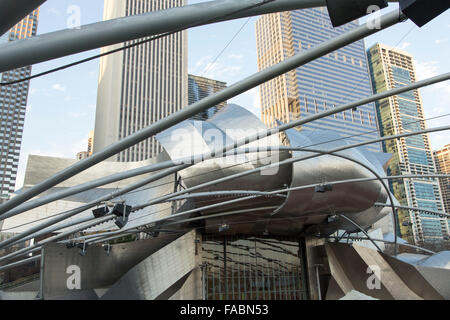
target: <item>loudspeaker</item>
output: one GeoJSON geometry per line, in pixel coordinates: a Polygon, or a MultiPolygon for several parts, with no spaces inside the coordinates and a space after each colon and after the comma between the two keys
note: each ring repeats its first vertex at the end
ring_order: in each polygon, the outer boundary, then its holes
{"type": "Polygon", "coordinates": [[[124,217],[122,216],[128,217],[131,212],[132,207],[128,205],[120,204],[115,204],[111,212],[111,213],[116,215],[120,217],[124,217]]]}
{"type": "Polygon", "coordinates": [[[101,217],[107,214],[109,210],[108,209],[107,207],[102,207],[92,210],[94,217],[97,218],[101,217]]]}
{"type": "Polygon", "coordinates": [[[449,9],[450,5],[450,0],[400,0],[400,8],[402,12],[418,26],[421,27],[442,13],[449,9]]]}
{"type": "Polygon", "coordinates": [[[388,6],[386,0],[326,0],[326,3],[330,19],[334,28],[340,26],[371,13],[374,10],[369,10],[375,6],[381,9],[388,6]]]}
{"type": "Polygon", "coordinates": [[[115,223],[119,229],[121,229],[126,225],[128,221],[128,217],[125,217],[125,219],[123,216],[119,217],[115,220],[115,223]]]}

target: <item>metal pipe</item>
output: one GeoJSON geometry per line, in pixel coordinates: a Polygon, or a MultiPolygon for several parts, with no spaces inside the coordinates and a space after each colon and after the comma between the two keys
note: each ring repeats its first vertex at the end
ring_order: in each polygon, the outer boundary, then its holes
{"type": "Polygon", "coordinates": [[[0,221],[24,212],[49,203],[85,191],[111,183],[123,180],[140,175],[141,175],[168,168],[167,162],[170,162],[170,167],[178,165],[171,161],[166,161],[161,163],[157,163],[139,168],[134,169],[123,172],[121,172],[94,180],[72,187],[68,188],[65,190],[57,191],[48,195],[31,200],[20,205],[0,216],[0,221]]]}
{"type": "Polygon", "coordinates": [[[20,261],[14,262],[10,264],[2,266],[0,266],[0,272],[2,272],[8,270],[12,268],[26,264],[33,261],[39,260],[41,257],[41,255],[37,255],[20,261]]]}
{"type": "MultiPolygon", "coordinates": [[[[174,197],[170,199],[170,201],[174,201],[194,198],[212,196],[219,196],[248,195],[269,196],[273,196],[277,197],[286,198],[286,195],[276,193],[272,192],[265,192],[254,190],[228,190],[226,191],[203,192],[202,192],[184,195],[178,197],[174,197]]],[[[283,192],[285,191],[280,191],[283,192]]]]}
{"type": "MultiPolygon", "coordinates": [[[[353,162],[363,167],[372,173],[380,182],[384,188],[390,201],[390,205],[392,209],[393,218],[394,222],[394,240],[395,244],[394,249],[394,255],[397,251],[397,235],[396,212],[392,195],[388,187],[385,182],[381,178],[377,172],[365,164],[361,162],[350,157],[344,155],[338,154],[333,150],[341,149],[342,151],[342,147],[334,149],[330,151],[325,151],[306,148],[302,148],[292,147],[302,151],[313,152],[322,155],[330,155],[348,160],[353,162]]],[[[296,160],[290,162],[292,163],[297,162],[305,159],[301,157],[296,157],[288,160],[296,160]]],[[[178,221],[175,223],[181,223],[189,221],[189,218],[184,220],[178,221]]],[[[352,221],[351,223],[355,225],[356,227],[361,229],[361,227],[357,224],[352,221]]],[[[213,182],[224,179],[225,178],[219,179],[211,182],[213,182]]],[[[346,220],[350,219],[342,215],[346,220]]],[[[310,157],[317,157],[317,155],[309,156],[310,157]]],[[[193,188],[189,188],[184,190],[185,191],[193,188]]],[[[373,244],[379,249],[375,243],[373,244]]],[[[248,171],[254,171],[255,169],[248,171]]],[[[167,224],[171,226],[171,223],[167,224]]],[[[345,146],[346,148],[350,146],[345,146]]],[[[282,162],[277,163],[281,164],[282,162]]],[[[371,237],[367,235],[367,237],[371,237]]]]}
{"type": "MultiPolygon", "coordinates": [[[[38,198],[24,203],[20,205],[0,216],[0,221],[7,218],[65,197],[84,191],[110,183],[139,175],[172,167],[178,164],[194,164],[200,161],[209,159],[218,152],[207,152],[202,155],[180,159],[166,161],[135,169],[115,174],[72,187],[65,190],[55,192],[49,195],[38,198]]],[[[261,138],[272,135],[303,124],[309,122],[353,108],[357,106],[366,104],[380,99],[385,98],[414,89],[450,79],[450,73],[431,78],[403,87],[394,89],[339,107],[335,108],[304,118],[282,125],[276,128],[270,129],[252,136],[247,137],[225,147],[221,152],[222,153],[229,151],[235,147],[243,146],[247,142],[252,142],[261,138]]]]}
{"type": "Polygon", "coordinates": [[[0,262],[19,256],[29,253],[29,252],[38,250],[43,248],[43,245],[65,237],[70,235],[74,233],[85,229],[108,221],[116,218],[116,216],[112,214],[103,217],[97,218],[93,220],[88,223],[81,225],[76,228],[62,233],[48,238],[38,242],[31,246],[13,252],[4,256],[0,257],[0,262]]]}
{"type": "Polygon", "coordinates": [[[395,24],[403,20],[404,16],[398,10],[384,15],[380,19],[380,29],[373,29],[370,25],[366,24],[360,26],[349,32],[327,41],[301,54],[291,57],[280,63],[267,68],[234,84],[215,94],[209,96],[170,115],[165,118],[158,121],[145,128],[138,131],[111,145],[87,158],[76,163],[20,194],[14,197],[0,206],[0,214],[1,214],[12,208],[62,182],[96,164],[144,140],[221,102],[229,99],[300,66],[305,64],[315,59],[395,24]]]}
{"type": "MultiPolygon", "coordinates": [[[[420,250],[431,254],[435,254],[437,253],[430,250],[406,243],[398,243],[399,246],[406,246],[420,250]]],[[[391,244],[395,243],[394,242],[382,239],[376,239],[372,238],[373,241],[377,242],[381,242],[391,244]]],[[[349,239],[356,240],[370,240],[366,238],[357,237],[350,236],[349,239]]],[[[326,238],[338,239],[338,237],[334,236],[330,236],[326,238]]]]}
{"type": "MultiPolygon", "coordinates": [[[[260,172],[262,170],[269,169],[276,166],[276,167],[293,163],[299,161],[311,159],[316,157],[319,155],[311,155],[303,157],[286,159],[280,162],[262,166],[257,168],[238,173],[214,180],[200,184],[196,186],[167,195],[162,196],[144,204],[133,207],[133,210],[138,210],[154,204],[159,203],[171,198],[200,189],[220,183],[232,180],[256,173],[260,172]]],[[[374,139],[354,144],[342,146],[328,151],[325,151],[329,154],[335,153],[349,149],[358,147],[374,143],[398,138],[439,131],[450,130],[450,126],[445,126],[441,127],[433,128],[411,133],[406,133],[374,139]]],[[[325,152],[321,150],[314,150],[310,152],[325,152]]],[[[297,150],[307,150],[304,148],[297,148],[297,150]]],[[[295,150],[295,147],[287,147],[295,150]]]]}
{"type": "Polygon", "coordinates": [[[180,166],[165,170],[151,176],[138,182],[129,185],[119,190],[106,195],[101,197],[82,206],[68,211],[47,221],[24,232],[16,235],[10,238],[0,242],[0,248],[3,248],[36,232],[44,228],[55,224],[66,219],[91,208],[95,206],[101,202],[110,200],[116,197],[143,186],[153,181],[157,180],[173,173],[184,168],[188,167],[188,165],[180,165],[180,166]]]}
{"type": "MultiPolygon", "coordinates": [[[[196,189],[220,182],[234,179],[239,177],[258,172],[263,169],[269,166],[273,165],[273,164],[265,166],[241,173],[226,177],[197,186],[174,193],[169,195],[163,196],[145,204],[133,207],[133,211],[138,210],[154,204],[156,204],[172,198],[177,195],[186,193],[192,191],[196,189]]],[[[392,139],[396,139],[402,137],[409,136],[431,132],[435,132],[445,130],[449,130],[450,126],[445,126],[443,127],[433,128],[419,131],[414,133],[405,133],[397,135],[385,137],[356,144],[350,145],[335,149],[329,152],[336,152],[376,142],[389,140],[392,139]]],[[[305,158],[295,159],[288,159],[282,162],[277,163],[277,165],[284,165],[298,161],[305,160],[316,157],[318,155],[313,155],[305,158]]],[[[19,235],[16,237],[19,239],[23,239],[26,237],[19,235]]],[[[27,232],[26,236],[32,234],[27,232]]],[[[239,201],[239,199],[236,199],[232,201],[239,201]]],[[[17,244],[17,240],[13,242],[17,244]]],[[[295,149],[291,147],[286,147],[288,148],[295,149]]],[[[302,148],[296,148],[298,149],[304,149],[302,148]]],[[[236,151],[242,151],[241,149],[236,151]]],[[[195,209],[192,211],[196,211],[195,209]]]]}
{"type": "Polygon", "coordinates": [[[0,0],[0,36],[4,34],[13,27],[24,18],[47,0],[0,0]]]}
{"type": "Polygon", "coordinates": [[[119,173],[106,177],[95,180],[61,191],[27,202],[15,208],[0,216],[0,221],[7,218],[48,203],[89,189],[142,174],[167,168],[172,167],[178,164],[193,164],[224,153],[234,148],[259,139],[315,120],[365,104],[404,92],[432,84],[450,79],[450,72],[436,77],[431,78],[403,87],[394,89],[336,108],[331,109],[299,120],[294,121],[240,140],[223,148],[222,152],[208,152],[198,156],[188,157],[181,159],[167,161],[119,173]]]}
{"type": "MultiPolygon", "coordinates": [[[[442,216],[449,217],[450,217],[450,214],[445,213],[431,210],[427,209],[418,208],[407,206],[400,206],[396,205],[395,207],[399,209],[402,209],[416,211],[429,213],[442,216]]],[[[386,204],[380,203],[375,203],[375,206],[387,206],[386,204]]]]}
{"type": "Polygon", "coordinates": [[[45,255],[45,249],[42,247],[41,253],[40,266],[39,290],[38,296],[40,300],[44,300],[44,281],[45,255]]]}
{"type": "MultiPolygon", "coordinates": [[[[41,35],[25,40],[18,41],[3,46],[0,52],[0,72],[62,57],[69,55],[137,39],[185,29],[196,26],[268,13],[313,7],[324,6],[326,0],[279,0],[275,1],[259,0],[219,0],[156,11],[99,22],[82,26],[78,29],[62,30],[41,35]]],[[[30,2],[30,0],[19,0],[21,2],[30,2]]],[[[17,2],[18,0],[9,0],[9,2],[17,2]]]]}
{"type": "MultiPolygon", "coordinates": [[[[362,232],[373,244],[377,249],[378,251],[382,252],[382,251],[376,243],[362,227],[351,219],[346,216],[342,214],[340,215],[339,216],[343,218],[354,226],[362,232]]],[[[394,244],[395,248],[397,246],[397,242],[395,241],[394,240],[394,244]]],[[[395,251],[397,250],[395,249],[394,249],[395,251]]],[[[395,217],[394,218],[395,220],[395,217]]]]}
{"type": "MultiPolygon", "coordinates": [[[[450,125],[445,127],[441,127],[428,129],[413,133],[406,133],[398,135],[390,136],[364,142],[356,144],[343,147],[345,149],[337,150],[342,152],[342,150],[373,143],[379,141],[383,141],[402,137],[409,136],[431,132],[446,130],[450,129],[450,125]]],[[[157,201],[134,207],[133,210],[138,210],[150,205],[155,204],[175,196],[172,194],[158,198],[157,201]]],[[[175,195],[180,194],[191,191],[199,186],[195,186],[197,187],[190,188],[174,194],[175,195]]],[[[277,164],[281,165],[287,164],[293,162],[291,158],[281,163],[277,164]]],[[[257,172],[267,166],[266,166],[251,170],[257,172]]],[[[233,176],[229,176],[218,180],[227,180],[231,177],[233,178],[233,176]]],[[[244,175],[253,173],[255,172],[248,173],[248,171],[237,175],[244,175]]],[[[214,184],[219,181],[213,181],[208,184],[214,184]]],[[[296,161],[305,160],[307,158],[302,158],[296,161]]],[[[232,201],[239,201],[239,199],[236,199],[232,201]]],[[[295,148],[289,147],[287,148],[295,149],[295,148]]],[[[298,149],[304,149],[302,148],[296,148],[298,149]]],[[[22,239],[25,237],[19,237],[22,239]]],[[[17,241],[13,242],[17,244],[17,241]]]]}

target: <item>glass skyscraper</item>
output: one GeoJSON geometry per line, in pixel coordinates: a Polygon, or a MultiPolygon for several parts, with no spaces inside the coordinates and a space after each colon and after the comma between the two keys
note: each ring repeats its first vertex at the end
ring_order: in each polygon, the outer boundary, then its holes
{"type": "MultiPolygon", "coordinates": [[[[412,56],[404,51],[381,44],[376,44],[369,49],[368,56],[374,94],[410,84],[416,81],[416,75],[412,56]]],[[[386,136],[423,130],[426,128],[422,102],[418,89],[375,102],[381,135],[386,136]]],[[[430,143],[428,135],[417,135],[405,138],[390,140],[382,143],[384,151],[392,154],[388,169],[388,175],[425,174],[435,174],[436,170],[433,160],[430,143]]],[[[446,218],[428,213],[404,210],[398,210],[398,218],[400,231],[403,237],[420,244],[425,243],[442,243],[444,238],[448,238],[449,230],[446,218]]],[[[422,178],[418,179],[404,179],[390,180],[390,189],[402,205],[443,212],[442,198],[438,180],[434,178],[422,178]]]]}
{"type": "MultiPolygon", "coordinates": [[[[29,87],[29,81],[0,87],[0,195],[8,195],[14,192],[20,152],[26,110],[29,87]]],[[[0,46],[7,42],[22,39],[36,35],[38,22],[39,9],[36,9],[12,28],[9,32],[0,37],[0,46]]],[[[31,72],[31,66],[28,66],[0,73],[1,82],[9,82],[30,76],[31,72]]]]}
{"type": "MultiPolygon", "coordinates": [[[[438,173],[445,174],[450,174],[450,144],[447,144],[442,148],[433,152],[434,156],[435,163],[438,173]]],[[[444,208],[446,213],[450,213],[450,178],[439,178],[443,198],[444,208]]],[[[450,218],[449,221],[450,224],[450,218]]]]}
{"type": "MultiPolygon", "coordinates": [[[[210,95],[220,91],[226,87],[226,83],[219,81],[203,77],[188,74],[188,101],[189,105],[190,105],[210,95]]],[[[211,117],[215,113],[223,106],[227,103],[223,102],[192,117],[194,119],[201,120],[205,120],[211,117]]]]}
{"type": "MultiPolygon", "coordinates": [[[[368,96],[372,94],[364,42],[358,41],[289,72],[260,86],[262,117],[267,126],[274,126],[276,120],[287,122],[312,115],[368,96]]],[[[262,16],[257,22],[256,29],[258,64],[259,71],[316,46],[327,40],[351,30],[359,25],[356,21],[347,24],[338,28],[332,28],[326,7],[270,14],[262,16]]],[[[347,137],[350,144],[379,138],[374,104],[366,104],[355,109],[342,112],[304,125],[299,130],[334,130],[347,137]]],[[[373,151],[380,151],[380,144],[374,144],[367,147],[373,151]]]]}

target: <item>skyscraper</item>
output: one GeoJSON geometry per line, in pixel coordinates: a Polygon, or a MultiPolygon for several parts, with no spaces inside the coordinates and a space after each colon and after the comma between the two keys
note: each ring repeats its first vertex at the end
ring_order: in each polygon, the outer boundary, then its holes
{"type": "Polygon", "coordinates": [[[92,156],[93,151],[94,135],[94,130],[91,130],[89,133],[88,138],[87,151],[90,157],[91,154],[92,156]]]}
{"type": "MultiPolygon", "coordinates": [[[[450,174],[450,144],[447,144],[442,148],[433,152],[434,154],[434,159],[437,171],[442,174],[450,174]]],[[[439,179],[443,200],[444,208],[446,213],[450,213],[450,178],[441,178],[439,179]]]]}
{"type": "MultiPolygon", "coordinates": [[[[187,43],[186,30],[160,39],[136,46],[132,48],[100,58],[100,68],[95,127],[94,153],[119,140],[179,110],[187,104],[187,43]]],[[[185,5],[186,0],[105,0],[104,7],[104,20],[133,15],[185,5]]],[[[120,161],[139,161],[153,157],[161,151],[161,147],[153,137],[115,155],[113,160],[120,161]]],[[[101,53],[135,42],[131,41],[126,43],[102,48],[101,53]]]]}
{"type": "MultiPolygon", "coordinates": [[[[265,83],[260,86],[262,119],[268,126],[273,126],[276,120],[287,122],[314,114],[369,96],[371,92],[370,79],[368,73],[364,42],[358,41],[265,83]]],[[[352,22],[338,28],[333,28],[329,19],[327,9],[324,7],[263,15],[256,23],[256,28],[258,67],[261,70],[318,45],[323,42],[357,27],[358,22],[352,22]]],[[[303,125],[301,130],[331,129],[340,133],[344,136],[350,136],[347,141],[354,143],[377,138],[378,134],[375,111],[373,104],[369,104],[331,116],[303,125]]],[[[379,143],[368,147],[374,151],[380,151],[379,143]]]]}
{"type": "MultiPolygon", "coordinates": [[[[412,56],[404,51],[381,44],[377,44],[368,49],[368,57],[374,93],[378,93],[410,84],[416,81],[416,74],[412,56]]],[[[422,102],[418,89],[375,102],[381,135],[386,136],[422,130],[426,128],[422,102]]],[[[399,139],[389,140],[382,143],[383,150],[393,155],[388,168],[388,175],[425,174],[433,174],[437,172],[434,164],[428,135],[418,135],[399,139]]],[[[428,178],[390,180],[390,189],[402,205],[443,212],[443,206],[438,179],[428,178]]],[[[448,237],[448,228],[447,219],[428,213],[404,210],[398,210],[399,230],[404,238],[417,243],[441,243],[444,238],[448,237]]]]}
{"type": "MultiPolygon", "coordinates": [[[[4,194],[8,195],[14,191],[19,159],[29,88],[29,80],[15,84],[0,87],[0,189],[0,195],[4,194]]],[[[10,41],[22,39],[36,35],[39,15],[39,9],[36,9],[12,28],[9,32],[0,37],[0,44],[10,41]]],[[[31,72],[31,66],[29,66],[4,72],[0,74],[1,82],[8,82],[30,76],[31,72]]]]}
{"type": "MultiPolygon", "coordinates": [[[[194,103],[212,94],[220,91],[226,87],[226,83],[219,81],[203,77],[188,74],[188,99],[189,105],[194,103]]],[[[219,103],[220,104],[202,112],[191,118],[201,120],[207,119],[210,117],[226,104],[226,102],[219,103]]]]}
{"type": "Polygon", "coordinates": [[[76,159],[78,160],[82,160],[92,155],[93,151],[94,133],[94,132],[92,129],[89,133],[87,143],[87,148],[85,151],[81,151],[76,154],[76,159]]]}

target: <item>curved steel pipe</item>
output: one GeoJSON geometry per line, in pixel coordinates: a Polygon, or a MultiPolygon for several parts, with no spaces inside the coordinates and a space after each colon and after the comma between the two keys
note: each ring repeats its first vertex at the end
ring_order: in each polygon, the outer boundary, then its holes
{"type": "MultiPolygon", "coordinates": [[[[411,210],[413,211],[424,212],[432,214],[439,215],[447,217],[450,217],[450,214],[440,212],[427,209],[415,208],[417,207],[402,206],[396,205],[395,207],[399,209],[411,210]]],[[[386,204],[380,203],[375,203],[375,206],[382,206],[382,207],[386,206],[386,204]]]]}
{"type": "MultiPolygon", "coordinates": [[[[62,57],[69,55],[137,39],[166,33],[180,31],[191,27],[275,12],[322,6],[326,5],[325,0],[253,0],[239,1],[221,0],[195,4],[156,11],[104,21],[82,26],[78,29],[62,30],[37,36],[29,41],[19,41],[13,45],[5,46],[0,52],[0,72],[62,57]]],[[[20,2],[19,6],[13,6],[17,8],[30,2],[38,3],[46,0],[6,0],[11,6],[16,2],[20,2]]],[[[7,9],[5,13],[12,13],[7,9]]]]}
{"type": "MultiPolygon", "coordinates": [[[[219,179],[214,181],[177,192],[169,195],[163,196],[143,205],[136,206],[132,209],[135,211],[146,207],[155,204],[159,203],[171,198],[197,189],[203,187],[211,185],[219,182],[231,180],[239,177],[258,172],[266,167],[273,165],[273,164],[265,166],[241,173],[219,179]]],[[[407,133],[375,139],[370,141],[367,141],[360,143],[337,148],[329,152],[336,152],[376,142],[381,141],[400,138],[400,137],[411,136],[431,132],[441,131],[450,129],[450,126],[446,126],[442,127],[434,128],[412,133],[407,133]]],[[[27,236],[48,226],[57,223],[53,222],[54,223],[46,224],[43,226],[39,226],[31,232],[27,232],[26,235],[19,234],[13,242],[24,238],[27,236]]],[[[314,157],[317,155],[295,159],[288,159],[281,162],[277,163],[277,165],[285,165],[297,161],[309,159],[314,157]]],[[[78,211],[77,214],[87,209],[83,207],[83,209],[78,211]]],[[[7,243],[2,245],[8,245],[12,243],[11,241],[7,243]]],[[[98,202],[92,205],[93,206],[98,205],[98,202]]],[[[243,151],[238,149],[237,151],[243,151]]],[[[58,220],[58,222],[62,220],[58,220]]]]}
{"type": "MultiPolygon", "coordinates": [[[[321,118],[381,99],[414,89],[450,79],[450,73],[427,79],[407,86],[394,89],[339,107],[330,109],[320,113],[282,125],[276,128],[272,128],[240,140],[235,143],[226,146],[220,151],[207,152],[198,156],[188,157],[181,159],[165,161],[142,168],[135,169],[113,175],[92,181],[61,191],[33,200],[17,206],[0,216],[0,221],[4,219],[68,196],[100,186],[142,174],[172,167],[179,164],[194,164],[214,157],[221,156],[226,152],[246,144],[260,139],[321,118]]],[[[422,131],[425,133],[433,131],[422,131]]],[[[0,211],[2,207],[0,204],[0,211]]]]}
{"type": "MultiPolygon", "coordinates": [[[[340,216],[353,225],[361,231],[373,244],[377,249],[378,251],[382,252],[382,251],[376,243],[362,227],[351,219],[346,216],[341,214],[340,216]]],[[[395,240],[394,246],[396,247],[397,245],[396,241],[395,240]]],[[[349,235],[351,234],[349,233],[348,233],[349,235]]],[[[395,251],[397,250],[395,249],[394,249],[395,251]]]]}
{"type": "Polygon", "coordinates": [[[38,242],[31,246],[13,252],[4,256],[0,257],[0,262],[28,253],[35,250],[40,250],[44,244],[52,242],[58,239],[63,238],[72,234],[76,232],[81,231],[87,228],[106,222],[110,220],[116,219],[115,215],[111,214],[100,218],[97,218],[72,230],[67,231],[62,233],[48,238],[38,242]]]}
{"type": "MultiPolygon", "coordinates": [[[[398,23],[403,21],[404,16],[397,10],[384,15],[380,19],[380,29],[375,29],[367,24],[362,25],[349,32],[327,41],[305,52],[289,58],[284,61],[263,70],[238,82],[215,94],[209,96],[170,115],[165,118],[158,121],[143,129],[136,132],[113,144],[87,158],[76,163],[11,199],[0,206],[0,215],[29,199],[68,179],[73,176],[102,161],[158,133],[211,107],[236,96],[261,84],[329,53],[398,23]]],[[[233,145],[233,149],[237,147],[233,145]]]]}
{"type": "Polygon", "coordinates": [[[58,216],[56,216],[52,219],[32,228],[29,230],[14,236],[1,242],[0,243],[0,248],[3,248],[36,232],[46,227],[48,227],[82,212],[96,206],[101,202],[110,200],[116,197],[141,187],[149,183],[164,177],[178,171],[188,167],[188,165],[180,165],[180,166],[165,170],[140,181],[132,184],[117,191],[111,193],[107,195],[103,196],[80,207],[68,211],[58,216]]]}
{"type": "MultiPolygon", "coordinates": [[[[436,254],[437,253],[430,250],[413,245],[405,243],[398,243],[399,246],[405,246],[420,250],[433,255],[434,254],[436,254]]],[[[373,241],[377,242],[381,242],[391,244],[394,242],[386,240],[382,239],[376,239],[372,238],[373,241]]],[[[355,237],[351,236],[350,235],[349,239],[356,240],[370,240],[367,238],[355,237]]],[[[337,239],[339,238],[334,236],[330,236],[326,238],[337,239]]]]}

